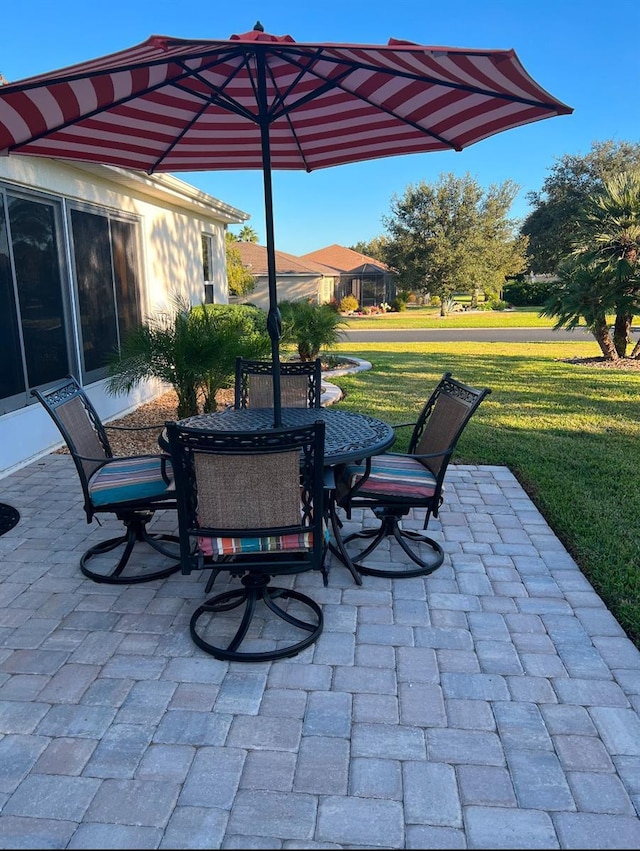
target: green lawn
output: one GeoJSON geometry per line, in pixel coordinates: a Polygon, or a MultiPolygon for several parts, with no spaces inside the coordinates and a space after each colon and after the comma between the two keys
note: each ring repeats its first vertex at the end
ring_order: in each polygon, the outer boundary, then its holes
{"type": "Polygon", "coordinates": [[[524,344],[473,343],[367,344],[340,344],[331,351],[362,357],[372,362],[372,370],[336,379],[347,395],[339,407],[370,413],[392,423],[413,420],[442,373],[450,370],[461,382],[493,389],[461,437],[453,462],[509,466],[631,639],[640,647],[640,537],[637,532],[640,515],[640,490],[637,479],[640,468],[640,373],[565,363],[564,358],[599,356],[596,342],[580,342],[524,344]]]}
{"type": "MultiPolygon", "coordinates": [[[[554,319],[539,316],[540,307],[524,307],[502,311],[462,311],[450,313],[445,317],[440,317],[438,308],[424,307],[412,307],[400,312],[392,312],[385,314],[376,314],[372,316],[346,316],[347,327],[366,329],[384,327],[407,328],[449,328],[538,327],[551,328],[556,323],[554,319]]],[[[609,320],[613,323],[613,315],[609,320]]]]}
{"type": "Polygon", "coordinates": [[[452,313],[445,317],[439,317],[438,309],[428,308],[412,308],[396,313],[378,314],[371,316],[357,316],[347,317],[347,327],[364,329],[385,327],[406,328],[459,328],[468,327],[472,328],[485,327],[491,328],[500,327],[553,327],[554,320],[538,316],[539,308],[521,308],[517,310],[497,311],[463,311],[452,313]]]}

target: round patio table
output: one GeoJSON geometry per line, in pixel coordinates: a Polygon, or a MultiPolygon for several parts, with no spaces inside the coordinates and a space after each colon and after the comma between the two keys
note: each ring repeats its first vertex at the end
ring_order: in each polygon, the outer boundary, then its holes
{"type": "MultiPolygon", "coordinates": [[[[395,433],[392,427],[383,421],[367,415],[326,408],[313,409],[303,408],[282,408],[282,428],[308,425],[321,419],[325,424],[325,467],[332,467],[338,464],[357,461],[388,449],[395,441],[395,433]]],[[[248,408],[244,409],[231,409],[188,417],[178,421],[179,425],[209,431],[253,431],[273,428],[273,408],[248,408]]],[[[164,434],[160,445],[165,449],[169,449],[164,434]]]]}

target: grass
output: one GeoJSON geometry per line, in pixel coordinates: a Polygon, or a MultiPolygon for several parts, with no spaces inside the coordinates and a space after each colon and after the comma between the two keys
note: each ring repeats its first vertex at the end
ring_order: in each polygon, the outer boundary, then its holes
{"type": "MultiPolygon", "coordinates": [[[[600,353],[595,341],[532,344],[464,343],[364,344],[340,344],[332,350],[337,354],[352,354],[372,362],[372,370],[338,378],[346,396],[339,407],[369,413],[392,423],[413,420],[443,372],[449,371],[462,382],[492,389],[459,441],[453,462],[509,466],[629,637],[640,648],[640,538],[637,533],[640,510],[640,489],[637,482],[640,465],[640,371],[624,371],[563,362],[567,358],[597,357],[600,353]]],[[[403,449],[408,436],[402,435],[395,447],[403,449]]]]}
{"type": "Polygon", "coordinates": [[[554,320],[538,316],[538,308],[521,308],[516,311],[462,311],[449,314],[445,317],[440,317],[438,309],[428,308],[409,308],[398,313],[377,314],[370,316],[353,316],[347,317],[348,322],[347,327],[361,329],[385,327],[408,328],[516,327],[553,327],[554,320]]]}
{"type": "Polygon", "coordinates": [[[528,307],[505,311],[481,311],[473,312],[463,311],[451,313],[445,317],[440,317],[438,308],[410,308],[396,313],[378,314],[371,316],[355,316],[347,317],[347,328],[361,329],[378,328],[468,328],[531,327],[552,328],[555,320],[538,316],[539,307],[528,307]]]}

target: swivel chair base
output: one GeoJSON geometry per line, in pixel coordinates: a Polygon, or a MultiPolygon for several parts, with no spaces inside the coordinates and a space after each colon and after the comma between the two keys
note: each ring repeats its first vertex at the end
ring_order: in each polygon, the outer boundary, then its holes
{"type": "Polygon", "coordinates": [[[323,630],[323,615],[320,607],[314,600],[294,590],[268,585],[270,576],[263,574],[247,574],[241,580],[243,588],[225,592],[207,600],[193,612],[190,622],[190,634],[195,644],[208,653],[221,660],[248,662],[270,661],[294,656],[317,640],[323,630]],[[263,603],[270,612],[306,634],[299,641],[277,649],[267,651],[245,652],[238,649],[251,626],[258,603],[263,603]],[[233,610],[244,605],[244,610],[237,631],[226,647],[217,646],[206,639],[203,635],[207,626],[214,621],[216,614],[233,610]],[[309,622],[290,614],[278,605],[277,600],[296,600],[309,610],[313,617],[309,622]],[[202,616],[213,616],[201,621],[202,616]]]}
{"type": "Polygon", "coordinates": [[[394,514],[392,509],[376,508],[374,512],[381,522],[378,528],[364,530],[351,534],[344,539],[344,545],[356,539],[373,539],[369,545],[355,556],[351,556],[351,561],[354,567],[360,574],[390,578],[407,578],[430,574],[440,567],[444,559],[444,553],[440,545],[431,538],[419,531],[401,529],[400,522],[402,515],[394,514]],[[400,566],[394,570],[366,566],[362,561],[387,537],[393,537],[417,567],[413,568],[409,565],[405,567],[400,566]],[[421,558],[415,550],[410,547],[409,541],[428,546],[434,552],[434,559],[428,562],[421,558]]]}
{"type": "Polygon", "coordinates": [[[84,553],[80,561],[80,567],[83,574],[95,582],[107,584],[136,584],[165,578],[181,569],[180,560],[175,561],[168,566],[135,573],[127,573],[126,569],[136,543],[143,542],[161,554],[172,559],[179,559],[179,538],[168,534],[150,534],[147,530],[147,525],[153,516],[154,511],[135,511],[119,517],[125,525],[127,531],[121,536],[99,542],[84,553]],[[125,544],[124,550],[118,562],[110,571],[102,573],[91,568],[89,564],[94,557],[103,555],[125,544]],[[173,549],[164,546],[165,543],[174,544],[173,549]]]}

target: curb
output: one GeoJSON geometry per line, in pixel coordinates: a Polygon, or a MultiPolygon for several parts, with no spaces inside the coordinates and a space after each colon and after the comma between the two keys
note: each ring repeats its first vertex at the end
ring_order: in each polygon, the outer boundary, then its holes
{"type": "Polygon", "coordinates": [[[345,356],[353,365],[330,370],[323,373],[322,382],[322,387],[321,406],[325,407],[338,401],[343,397],[343,393],[340,387],[324,380],[327,375],[332,378],[347,374],[355,373],[371,369],[371,363],[362,359],[350,356],[345,356]]]}

